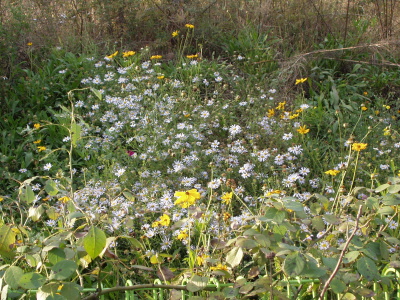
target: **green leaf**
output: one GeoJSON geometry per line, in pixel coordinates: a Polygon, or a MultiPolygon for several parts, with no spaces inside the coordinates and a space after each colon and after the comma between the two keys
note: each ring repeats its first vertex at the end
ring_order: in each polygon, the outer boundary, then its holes
{"type": "MultiPolygon", "coordinates": [[[[284,205],[287,210],[291,210],[297,212],[304,212],[304,207],[302,203],[295,201],[290,200],[288,201],[284,201],[284,205]]],[[[285,200],[284,198],[283,200],[285,200]]]]}
{"type": "Polygon", "coordinates": [[[312,261],[308,261],[302,273],[302,276],[306,277],[315,278],[319,278],[325,275],[326,273],[326,271],[325,270],[318,267],[316,263],[312,261]]]}
{"type": "Polygon", "coordinates": [[[135,200],[135,198],[130,192],[124,191],[123,194],[127,200],[131,201],[132,202],[136,201],[135,200]]]}
{"type": "Polygon", "coordinates": [[[286,274],[291,277],[299,276],[302,272],[306,264],[306,263],[303,257],[297,252],[294,253],[290,254],[286,257],[286,258],[284,262],[283,269],[286,274]]]}
{"type": "Polygon", "coordinates": [[[397,195],[391,194],[389,194],[389,193],[382,197],[382,203],[385,205],[391,206],[398,205],[400,204],[400,199],[397,195]]]}
{"type": "Polygon", "coordinates": [[[39,288],[37,293],[36,295],[36,299],[39,300],[46,300],[50,296],[57,293],[59,288],[60,284],[56,282],[50,282],[52,283],[48,283],[39,288]]]}
{"type": "Polygon", "coordinates": [[[340,224],[342,221],[341,222],[340,218],[336,217],[335,215],[325,214],[323,217],[327,223],[335,225],[340,224]]]}
{"type": "Polygon", "coordinates": [[[46,278],[40,274],[39,273],[31,272],[29,273],[27,273],[22,276],[19,281],[19,286],[20,286],[25,289],[37,289],[43,285],[46,281],[46,278]]]}
{"type": "Polygon", "coordinates": [[[80,139],[81,135],[81,126],[78,124],[74,122],[72,123],[71,124],[71,129],[70,127],[71,133],[71,140],[72,144],[75,148],[76,145],[76,142],[80,139]]]}
{"type": "Polygon", "coordinates": [[[391,186],[388,184],[384,184],[382,185],[381,185],[375,189],[376,194],[377,193],[382,191],[388,188],[389,187],[391,186]]]}
{"type": "Polygon", "coordinates": [[[202,277],[198,275],[193,275],[193,276],[188,282],[186,286],[187,290],[190,292],[195,292],[199,291],[203,289],[207,286],[209,279],[208,277],[202,277]]]}
{"type": "Polygon", "coordinates": [[[362,257],[356,262],[357,271],[369,281],[380,278],[378,270],[373,260],[367,257],[362,257]]]}
{"type": "Polygon", "coordinates": [[[399,192],[400,190],[400,184],[394,184],[396,185],[391,185],[388,189],[387,191],[392,194],[395,194],[399,192]]]}
{"type": "Polygon", "coordinates": [[[29,204],[33,202],[35,199],[35,195],[30,185],[23,187],[19,189],[19,193],[20,199],[21,200],[29,204]]]}
{"type": "Polygon", "coordinates": [[[90,89],[99,100],[102,100],[102,95],[100,91],[91,87],[90,89]]]}
{"type": "Polygon", "coordinates": [[[76,263],[73,261],[68,260],[64,260],[56,263],[51,269],[51,274],[49,278],[51,280],[65,280],[71,277],[76,271],[78,267],[76,263]]]}
{"type": "Polygon", "coordinates": [[[263,247],[269,247],[271,243],[270,239],[264,234],[258,234],[254,235],[254,237],[255,241],[261,245],[263,247]]]}
{"type": "Polygon", "coordinates": [[[20,267],[16,266],[10,266],[6,271],[4,275],[4,279],[7,284],[13,289],[17,289],[19,286],[19,281],[22,276],[24,273],[24,272],[20,267]]]}
{"type": "Polygon", "coordinates": [[[51,249],[47,255],[49,261],[53,266],[59,262],[65,260],[66,256],[64,250],[60,248],[53,248],[55,249],[51,249]]]}
{"type": "Polygon", "coordinates": [[[221,291],[224,293],[224,297],[228,299],[237,298],[235,297],[239,294],[238,289],[237,289],[233,287],[226,287],[221,291]]]}
{"type": "Polygon", "coordinates": [[[0,255],[7,257],[12,257],[13,255],[13,250],[16,238],[16,234],[12,229],[12,228],[6,225],[2,225],[0,228],[0,255]]]}
{"type": "Polygon", "coordinates": [[[41,205],[37,207],[30,207],[28,211],[28,217],[29,217],[35,222],[41,220],[42,214],[43,214],[45,210],[44,211],[43,205],[41,205]]]}
{"type": "Polygon", "coordinates": [[[346,284],[340,280],[336,278],[334,278],[331,282],[330,287],[334,293],[339,294],[343,292],[346,288],[346,284]]]}
{"type": "Polygon", "coordinates": [[[59,190],[58,190],[56,182],[52,181],[54,180],[48,179],[50,180],[47,180],[44,188],[47,193],[51,196],[56,196],[58,194],[59,190]]]}
{"type": "Polygon", "coordinates": [[[231,251],[227,254],[226,258],[226,262],[232,267],[235,267],[240,264],[244,254],[242,248],[240,247],[235,247],[231,249],[231,251]]]}
{"type": "Polygon", "coordinates": [[[379,200],[376,198],[372,197],[368,197],[366,200],[366,204],[369,209],[371,209],[378,210],[379,208],[379,200]]]}
{"type": "Polygon", "coordinates": [[[344,255],[343,262],[346,264],[350,263],[356,260],[360,254],[360,252],[358,251],[352,251],[348,252],[345,256],[344,255]]]}
{"type": "Polygon", "coordinates": [[[82,290],[81,286],[77,285],[78,284],[71,282],[67,282],[69,283],[63,283],[62,290],[61,288],[60,294],[69,300],[77,300],[81,299],[80,291],[82,290]]]}
{"type": "Polygon", "coordinates": [[[384,206],[380,208],[377,212],[378,214],[385,215],[390,215],[394,213],[393,207],[392,209],[390,206],[384,206]]]}
{"type": "Polygon", "coordinates": [[[106,236],[104,232],[100,229],[95,227],[92,227],[84,238],[83,243],[84,248],[88,254],[92,259],[96,258],[103,250],[106,245],[106,236]]]}
{"type": "Polygon", "coordinates": [[[236,241],[237,246],[247,249],[252,249],[260,246],[255,240],[251,239],[243,238],[241,238],[236,241]]]}

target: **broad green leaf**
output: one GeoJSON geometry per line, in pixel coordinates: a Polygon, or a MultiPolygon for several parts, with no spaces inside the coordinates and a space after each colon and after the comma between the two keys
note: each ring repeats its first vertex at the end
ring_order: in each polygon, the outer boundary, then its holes
{"type": "Polygon", "coordinates": [[[57,220],[60,215],[54,207],[51,207],[46,210],[46,212],[47,216],[52,220],[57,220]]]}
{"type": "Polygon", "coordinates": [[[96,227],[93,226],[89,231],[87,235],[85,236],[83,240],[83,244],[84,248],[88,254],[92,259],[96,258],[103,250],[106,245],[106,236],[104,232],[100,229],[96,227]]]}
{"type": "Polygon", "coordinates": [[[17,289],[19,286],[19,281],[22,276],[24,273],[24,272],[20,267],[16,266],[10,266],[6,271],[4,275],[4,279],[7,284],[13,289],[17,289]]]}
{"type": "Polygon", "coordinates": [[[334,293],[339,294],[343,292],[346,288],[346,284],[340,280],[336,278],[334,278],[331,282],[330,287],[334,293]]]}
{"type": "Polygon", "coordinates": [[[19,281],[19,286],[20,286],[25,289],[37,289],[43,285],[46,281],[46,278],[40,274],[39,273],[31,272],[29,273],[27,273],[22,276],[19,281]]]}
{"type": "Polygon", "coordinates": [[[74,147],[76,146],[76,142],[80,139],[81,135],[81,126],[78,124],[74,122],[72,123],[71,124],[71,142],[74,147]]]}
{"type": "Polygon", "coordinates": [[[340,299],[345,300],[356,300],[357,298],[354,294],[350,293],[347,293],[340,299]]]}
{"type": "Polygon", "coordinates": [[[394,194],[389,194],[389,193],[382,197],[382,203],[385,205],[391,206],[398,205],[400,204],[400,197],[394,194]]]}
{"type": "Polygon", "coordinates": [[[240,264],[244,254],[242,248],[240,247],[235,247],[231,249],[231,251],[227,254],[226,258],[226,262],[232,267],[235,267],[240,264]]]}
{"type": "Polygon", "coordinates": [[[47,180],[44,188],[47,193],[51,196],[56,196],[58,194],[59,190],[58,190],[56,182],[52,181],[54,180],[48,179],[50,180],[47,180]]]}
{"type": "Polygon", "coordinates": [[[389,187],[391,186],[388,184],[383,184],[381,185],[375,189],[376,194],[377,193],[382,191],[388,188],[389,187]]]}
{"type": "Polygon", "coordinates": [[[351,251],[347,253],[346,254],[343,259],[343,262],[346,264],[350,263],[356,260],[360,254],[360,252],[358,251],[351,251]]]}
{"type": "Polygon", "coordinates": [[[370,242],[368,243],[367,243],[364,249],[361,249],[362,252],[369,257],[374,260],[378,260],[378,258],[380,255],[380,247],[379,243],[375,242],[370,242]]]}
{"type": "Polygon", "coordinates": [[[50,296],[57,293],[60,286],[60,284],[56,282],[51,282],[49,283],[48,283],[39,288],[37,293],[36,295],[36,299],[39,300],[45,300],[50,296]]]}
{"type": "Polygon", "coordinates": [[[330,270],[334,270],[335,266],[336,267],[338,260],[337,258],[331,257],[322,257],[322,259],[324,266],[328,267],[330,270]]]}
{"type": "Polygon", "coordinates": [[[99,100],[102,100],[102,95],[100,91],[91,87],[90,89],[99,100]]]}
{"type": "Polygon", "coordinates": [[[336,215],[325,214],[323,217],[323,219],[330,224],[336,225],[341,223],[343,221],[339,220],[341,219],[335,216],[336,215]]]}
{"type": "Polygon", "coordinates": [[[312,224],[315,229],[315,230],[320,231],[324,230],[325,228],[325,223],[324,223],[322,218],[319,216],[312,218],[312,224]]]}
{"type": "Polygon", "coordinates": [[[237,245],[238,246],[247,249],[252,249],[260,246],[255,240],[246,238],[240,238],[242,239],[238,239],[236,243],[237,245]]]}
{"type": "Polygon", "coordinates": [[[297,252],[294,253],[290,254],[286,257],[286,258],[284,262],[283,269],[286,274],[291,277],[299,276],[302,272],[306,264],[306,263],[303,257],[297,252]]]}
{"type": "Polygon", "coordinates": [[[33,202],[35,199],[35,195],[30,185],[28,185],[19,189],[19,195],[21,200],[29,204],[33,202]]]}
{"type": "Polygon", "coordinates": [[[325,275],[326,273],[326,271],[325,270],[318,267],[316,263],[312,261],[308,261],[307,263],[306,261],[306,265],[302,273],[302,276],[306,277],[315,278],[319,278],[325,275]]]}
{"type": "Polygon", "coordinates": [[[377,212],[378,214],[385,215],[390,215],[394,213],[394,211],[392,207],[388,206],[384,206],[380,208],[377,212]]]}
{"type": "Polygon", "coordinates": [[[343,280],[345,284],[349,284],[350,282],[354,282],[359,280],[360,276],[358,273],[349,273],[347,272],[342,275],[342,280],[343,280]]]}
{"type": "Polygon", "coordinates": [[[188,282],[186,286],[189,292],[195,292],[199,291],[203,289],[207,286],[209,279],[208,277],[204,277],[197,275],[193,275],[191,279],[188,282]]]}
{"type": "Polygon", "coordinates": [[[78,267],[76,263],[73,261],[68,260],[64,260],[56,263],[51,269],[51,274],[49,278],[51,280],[65,280],[71,277],[76,271],[78,267]]]}
{"type": "Polygon", "coordinates": [[[61,261],[65,260],[66,256],[66,255],[63,249],[59,248],[54,248],[48,252],[48,259],[51,264],[54,265],[61,261]]]}
{"type": "Polygon", "coordinates": [[[356,290],[357,294],[361,295],[362,297],[366,297],[371,298],[369,297],[373,297],[377,294],[374,291],[363,287],[361,287],[356,290]]]}
{"type": "Polygon", "coordinates": [[[12,257],[13,255],[13,250],[16,238],[16,234],[12,229],[12,228],[6,225],[2,225],[0,228],[0,255],[8,257],[12,257]]]}
{"type": "Polygon", "coordinates": [[[60,292],[60,294],[69,300],[77,300],[81,299],[80,291],[83,289],[78,285],[77,284],[72,282],[67,282],[69,283],[64,283],[60,292]]]}
{"type": "Polygon", "coordinates": [[[35,222],[36,222],[42,219],[41,218],[45,210],[44,211],[43,205],[41,205],[37,207],[30,207],[28,211],[28,217],[29,217],[35,222]]]}
{"type": "Polygon", "coordinates": [[[368,197],[366,200],[366,204],[369,209],[371,209],[378,210],[379,208],[379,200],[377,198],[373,197],[368,197]]]}
{"type": "Polygon", "coordinates": [[[400,190],[400,184],[394,184],[396,185],[391,185],[387,190],[389,193],[394,194],[398,193],[400,190]]]}
{"type": "Polygon", "coordinates": [[[269,247],[271,243],[270,239],[264,234],[258,234],[254,235],[254,237],[255,241],[261,245],[263,247],[269,247]]]}
{"type": "Polygon", "coordinates": [[[302,203],[296,201],[288,200],[289,201],[284,201],[284,205],[287,210],[290,210],[296,212],[304,212],[304,207],[302,203]]]}
{"type": "Polygon", "coordinates": [[[373,260],[367,257],[362,257],[356,262],[357,271],[369,281],[380,278],[379,273],[377,267],[373,260]]]}
{"type": "Polygon", "coordinates": [[[238,289],[237,289],[233,287],[226,287],[221,291],[224,293],[224,297],[227,299],[236,299],[236,296],[239,294],[238,289]]]}
{"type": "Polygon", "coordinates": [[[136,201],[135,200],[135,198],[130,192],[124,191],[123,194],[125,197],[127,199],[132,202],[136,201]]]}

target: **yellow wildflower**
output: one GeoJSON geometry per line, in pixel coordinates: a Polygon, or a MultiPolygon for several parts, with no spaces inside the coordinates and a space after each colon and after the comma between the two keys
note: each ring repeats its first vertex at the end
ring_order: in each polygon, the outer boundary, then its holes
{"type": "Polygon", "coordinates": [[[160,55],[154,55],[150,57],[151,60],[156,59],[160,59],[163,57],[160,55]]]}
{"type": "Polygon", "coordinates": [[[293,114],[289,116],[290,119],[294,119],[300,116],[299,115],[298,113],[295,114],[293,114]]]}
{"type": "Polygon", "coordinates": [[[188,238],[189,234],[188,236],[187,231],[186,229],[184,230],[183,230],[178,234],[177,239],[179,240],[183,240],[187,238],[188,238]]]}
{"type": "Polygon", "coordinates": [[[363,93],[364,96],[367,96],[368,94],[367,90],[366,92],[365,90],[363,93]]]}
{"type": "Polygon", "coordinates": [[[37,148],[39,152],[47,150],[46,149],[46,147],[44,146],[38,146],[37,148]]]}
{"type": "Polygon", "coordinates": [[[384,136],[390,136],[391,135],[390,130],[390,129],[391,128],[387,127],[383,130],[384,132],[384,136]]]}
{"type": "Polygon", "coordinates": [[[0,196],[0,201],[1,203],[4,199],[4,198],[0,196]]]}
{"type": "Polygon", "coordinates": [[[163,75],[157,76],[158,80],[159,78],[160,80],[165,78],[165,76],[163,75]]]}
{"type": "Polygon", "coordinates": [[[196,200],[201,198],[201,196],[197,189],[190,189],[192,190],[185,191],[181,191],[175,192],[174,196],[179,198],[175,201],[175,205],[178,205],[182,207],[183,208],[187,208],[195,203],[196,200]]]}
{"type": "Polygon", "coordinates": [[[283,191],[279,190],[271,190],[273,191],[269,191],[266,196],[270,196],[274,194],[279,194],[283,191]]]}
{"type": "Polygon", "coordinates": [[[164,214],[160,217],[159,221],[157,221],[153,222],[152,227],[165,226],[169,226],[170,222],[170,217],[168,215],[164,214]]]}
{"type": "Polygon", "coordinates": [[[204,254],[201,255],[196,257],[196,261],[197,265],[201,266],[202,265],[205,263],[205,259],[209,257],[208,255],[204,254]]]}
{"type": "Polygon", "coordinates": [[[123,52],[123,56],[124,58],[135,55],[137,53],[134,51],[125,51],[127,52],[123,52]]]}
{"type": "Polygon", "coordinates": [[[106,56],[106,58],[111,59],[115,57],[116,56],[118,56],[116,55],[120,52],[118,51],[114,52],[113,54],[106,56]]]}
{"type": "Polygon", "coordinates": [[[226,223],[227,219],[228,221],[231,216],[231,214],[227,212],[224,212],[223,215],[223,219],[226,223]]]}
{"type": "Polygon", "coordinates": [[[364,111],[368,110],[369,109],[365,106],[361,106],[361,110],[364,111]]]}
{"type": "Polygon", "coordinates": [[[226,193],[220,198],[222,199],[222,203],[229,204],[230,204],[233,196],[233,192],[228,192],[230,193],[226,193]]]}
{"type": "Polygon", "coordinates": [[[228,269],[226,265],[218,264],[217,266],[209,268],[212,270],[217,270],[228,271],[228,269]]]}
{"type": "Polygon", "coordinates": [[[35,129],[38,129],[42,126],[38,123],[36,123],[33,125],[35,129]]]}
{"type": "Polygon", "coordinates": [[[172,32],[172,37],[175,37],[179,35],[179,31],[177,30],[172,32]]]}
{"type": "Polygon", "coordinates": [[[352,150],[359,152],[360,151],[366,149],[366,148],[368,144],[366,143],[355,143],[353,144],[352,145],[352,150]]]}
{"type": "Polygon", "coordinates": [[[72,199],[67,196],[64,196],[60,198],[57,200],[63,203],[66,203],[70,201],[72,199]]]}
{"type": "Polygon", "coordinates": [[[185,24],[185,27],[190,29],[194,29],[194,25],[190,24],[185,24]]]}
{"type": "Polygon", "coordinates": [[[388,109],[392,108],[388,105],[383,105],[384,108],[388,110],[388,109]]]}
{"type": "Polygon", "coordinates": [[[332,170],[325,171],[324,173],[328,175],[335,176],[339,173],[341,172],[338,170],[330,169],[332,170]]]}
{"type": "Polygon", "coordinates": [[[286,101],[282,102],[280,102],[276,108],[278,110],[284,110],[286,103],[286,101]]]}
{"type": "Polygon", "coordinates": [[[36,144],[39,144],[41,141],[42,140],[37,140],[32,143],[36,144]]]}
{"type": "Polygon", "coordinates": [[[268,112],[267,117],[269,118],[274,116],[275,114],[275,110],[273,109],[268,109],[268,112]]]}
{"type": "Polygon", "coordinates": [[[297,85],[301,83],[305,83],[303,82],[307,81],[308,78],[299,78],[301,79],[296,79],[295,85],[297,85]]]}
{"type": "Polygon", "coordinates": [[[28,42],[27,45],[28,46],[32,46],[34,44],[32,42],[28,42]]]}
{"type": "Polygon", "coordinates": [[[298,130],[297,128],[297,132],[298,132],[303,135],[308,133],[310,130],[311,129],[306,128],[306,125],[302,125],[304,126],[300,126],[298,130]]]}
{"type": "Polygon", "coordinates": [[[188,55],[186,56],[189,60],[190,59],[198,58],[198,54],[193,54],[195,55],[188,55]]]}

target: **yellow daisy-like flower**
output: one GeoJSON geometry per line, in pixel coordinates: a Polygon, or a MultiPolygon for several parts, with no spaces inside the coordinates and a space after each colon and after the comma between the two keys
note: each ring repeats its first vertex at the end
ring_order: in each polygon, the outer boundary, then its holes
{"type": "Polygon", "coordinates": [[[33,125],[35,129],[38,129],[42,126],[38,123],[36,123],[33,125]]]}
{"type": "Polygon", "coordinates": [[[202,265],[205,263],[205,259],[209,257],[209,256],[205,254],[201,254],[203,255],[200,255],[196,257],[196,261],[197,265],[201,266],[202,265]]]}
{"type": "Polygon", "coordinates": [[[392,108],[388,105],[383,105],[384,108],[388,110],[388,109],[392,108]]]}
{"type": "Polygon", "coordinates": [[[228,270],[227,266],[222,264],[218,264],[217,266],[209,268],[212,270],[217,270],[228,271],[228,270]]]}
{"type": "Polygon", "coordinates": [[[284,110],[286,103],[286,101],[282,102],[280,102],[276,108],[278,110],[284,110]]]}
{"type": "Polygon", "coordinates": [[[183,240],[187,238],[188,238],[189,234],[188,236],[187,231],[186,229],[184,230],[183,230],[178,234],[177,239],[179,240],[183,240]]]}
{"type": "Polygon", "coordinates": [[[186,56],[189,60],[190,59],[198,58],[198,54],[193,54],[195,55],[188,55],[186,56]]]}
{"type": "Polygon", "coordinates": [[[233,192],[227,192],[229,193],[225,193],[221,198],[222,199],[222,203],[229,204],[230,204],[233,196],[233,192]]]}
{"type": "Polygon", "coordinates": [[[297,85],[301,83],[305,83],[303,82],[307,81],[308,78],[299,78],[301,79],[296,79],[295,85],[297,85]]]}
{"type": "Polygon", "coordinates": [[[165,78],[165,76],[163,75],[159,75],[161,76],[157,76],[157,79],[161,79],[160,80],[165,78]]]}
{"type": "Polygon", "coordinates": [[[5,199],[3,197],[0,197],[0,202],[1,202],[5,199]]]}
{"type": "Polygon", "coordinates": [[[37,140],[32,143],[36,144],[39,144],[41,141],[42,140],[37,140]]]}
{"type": "Polygon", "coordinates": [[[172,33],[172,37],[175,37],[179,35],[179,31],[177,30],[173,32],[172,33]]]}
{"type": "Polygon", "coordinates": [[[225,222],[228,221],[231,216],[231,214],[227,212],[224,212],[223,215],[223,219],[225,222]]]}
{"type": "Polygon", "coordinates": [[[28,46],[32,46],[34,44],[32,42],[28,42],[27,45],[28,46]]]}
{"type": "Polygon", "coordinates": [[[361,110],[363,111],[367,111],[369,109],[365,106],[361,106],[361,110]]]}
{"type": "Polygon", "coordinates": [[[330,169],[332,170],[325,171],[324,173],[328,175],[335,176],[341,172],[338,170],[330,169]]]}
{"type": "Polygon", "coordinates": [[[122,55],[124,58],[132,56],[136,54],[136,52],[134,51],[127,51],[122,53],[124,54],[122,55]]]}
{"type": "Polygon", "coordinates": [[[275,114],[275,110],[273,109],[268,109],[268,112],[267,117],[269,118],[274,116],[275,114]]]}
{"type": "Polygon", "coordinates": [[[168,215],[164,214],[160,217],[159,221],[157,221],[153,222],[152,227],[165,226],[169,226],[170,222],[170,217],[168,215]]]}
{"type": "Polygon", "coordinates": [[[366,148],[368,144],[366,143],[353,143],[352,146],[352,150],[359,152],[360,151],[366,149],[366,148]]]}
{"type": "Polygon", "coordinates": [[[44,146],[38,146],[37,148],[39,152],[47,150],[46,149],[46,147],[44,146]]]}
{"type": "Polygon", "coordinates": [[[114,52],[113,54],[106,56],[106,58],[111,59],[115,57],[116,56],[118,56],[116,55],[120,52],[118,51],[114,52]]]}
{"type": "Polygon", "coordinates": [[[185,24],[185,27],[190,29],[194,29],[194,25],[190,24],[185,24]]]}
{"type": "Polygon", "coordinates": [[[66,203],[70,201],[71,199],[71,198],[67,196],[64,196],[60,198],[57,200],[63,203],[66,203]]]}
{"type": "Polygon", "coordinates": [[[190,206],[195,204],[196,200],[200,199],[201,197],[200,193],[196,190],[198,189],[190,189],[192,190],[185,191],[181,191],[175,192],[174,196],[179,198],[175,201],[175,205],[177,205],[183,208],[187,208],[190,206]]]}
{"type": "Polygon", "coordinates": [[[154,55],[149,58],[152,60],[156,59],[160,59],[163,57],[160,55],[154,55]]]}
{"type": "Polygon", "coordinates": [[[270,196],[274,194],[279,194],[283,191],[279,190],[271,190],[273,191],[269,191],[266,196],[270,196]]]}
{"type": "Polygon", "coordinates": [[[302,125],[304,126],[300,126],[298,130],[297,128],[297,132],[303,135],[308,133],[310,130],[311,129],[306,128],[306,125],[302,125]]]}

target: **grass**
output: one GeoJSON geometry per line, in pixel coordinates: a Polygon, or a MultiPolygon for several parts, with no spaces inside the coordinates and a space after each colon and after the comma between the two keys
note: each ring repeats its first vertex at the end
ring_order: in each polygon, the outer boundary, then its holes
{"type": "MultiPolygon", "coordinates": [[[[151,283],[157,278],[170,287],[187,282],[186,289],[200,297],[223,297],[241,299],[247,296],[285,299],[289,293],[303,300],[346,293],[348,297],[377,295],[396,290],[396,281],[382,276],[385,272],[398,269],[399,195],[399,109],[395,66],[389,64],[377,65],[365,63],[363,53],[347,52],[334,59],[326,59],[324,47],[335,47],[336,39],[328,40],[332,45],[319,45],[320,56],[290,66],[279,59],[281,44],[272,31],[262,31],[253,26],[246,26],[232,39],[221,39],[219,48],[226,50],[217,57],[205,55],[207,45],[199,45],[195,33],[205,29],[183,25],[162,33],[167,37],[177,30],[174,60],[167,58],[154,47],[115,49],[101,55],[77,55],[59,48],[27,48],[28,61],[13,69],[13,77],[1,82],[3,116],[0,122],[1,137],[0,156],[1,163],[0,204],[2,209],[0,254],[4,267],[0,274],[12,290],[22,293],[29,289],[38,289],[45,297],[54,295],[79,299],[82,288],[98,288],[93,297],[101,293],[101,286],[118,288],[129,279],[135,284],[151,283]],[[285,280],[296,278],[322,280],[313,291],[308,285],[297,287],[282,285],[285,280]],[[204,291],[205,284],[214,278],[235,285],[219,291],[204,291]],[[40,58],[41,50],[47,52],[45,60],[40,58]]],[[[118,300],[121,294],[113,293],[107,296],[118,300]]]]}

